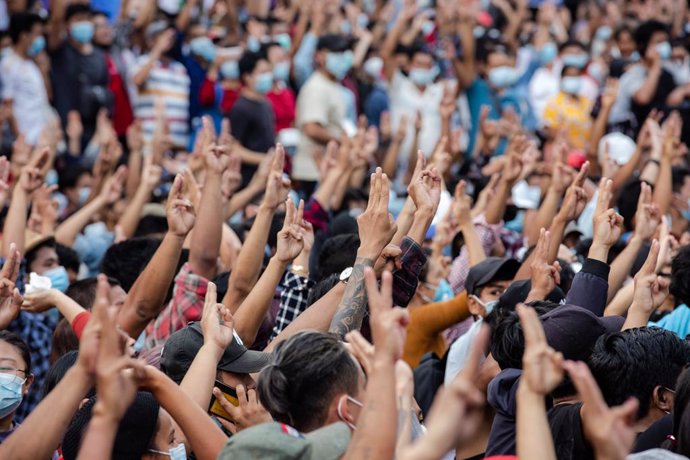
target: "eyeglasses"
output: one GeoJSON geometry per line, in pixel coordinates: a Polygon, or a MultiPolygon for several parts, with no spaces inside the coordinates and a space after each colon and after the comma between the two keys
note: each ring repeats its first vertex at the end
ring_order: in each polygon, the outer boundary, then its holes
{"type": "Polygon", "coordinates": [[[0,374],[5,374],[14,375],[19,378],[21,379],[25,378],[27,374],[27,370],[25,369],[19,369],[11,367],[3,366],[4,367],[0,367],[0,374]],[[20,371],[23,375],[21,377],[19,374],[20,371]]]}

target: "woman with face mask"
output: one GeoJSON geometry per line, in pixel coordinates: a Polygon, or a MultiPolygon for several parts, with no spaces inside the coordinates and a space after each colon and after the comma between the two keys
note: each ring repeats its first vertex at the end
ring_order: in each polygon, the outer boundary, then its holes
{"type": "Polygon", "coordinates": [[[592,123],[591,113],[593,102],[588,99],[579,95],[583,82],[582,70],[573,66],[565,66],[562,70],[559,93],[551,98],[547,104],[544,113],[544,127],[548,138],[553,139],[562,131],[570,147],[575,149],[582,150],[588,145],[592,123]]]}
{"type": "Polygon", "coordinates": [[[29,348],[19,336],[9,331],[0,331],[0,444],[18,427],[14,422],[15,414],[33,381],[33,376],[31,372],[31,357],[29,348]]]}

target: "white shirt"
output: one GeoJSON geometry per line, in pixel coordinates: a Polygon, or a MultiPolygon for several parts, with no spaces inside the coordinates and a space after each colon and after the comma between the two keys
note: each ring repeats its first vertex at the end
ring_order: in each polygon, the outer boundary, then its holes
{"type": "Polygon", "coordinates": [[[0,63],[0,78],[2,78],[2,100],[13,100],[13,114],[16,120],[20,133],[24,135],[28,144],[35,144],[49,119],[51,110],[43,76],[33,60],[25,59],[18,55],[12,50],[0,63]]]}
{"type": "Polygon", "coordinates": [[[448,352],[444,381],[444,385],[449,385],[466,364],[473,344],[481,329],[484,320],[480,318],[472,324],[469,330],[452,344],[448,352]]]}

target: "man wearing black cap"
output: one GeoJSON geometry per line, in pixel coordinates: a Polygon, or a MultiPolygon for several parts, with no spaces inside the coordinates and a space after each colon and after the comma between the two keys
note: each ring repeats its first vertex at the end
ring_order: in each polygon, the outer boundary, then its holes
{"type": "Polygon", "coordinates": [[[353,65],[353,54],[351,50],[351,40],[344,35],[323,35],[318,42],[315,57],[317,69],[302,87],[297,100],[297,125],[302,134],[293,166],[293,177],[301,181],[314,183],[319,180],[319,172],[313,158],[315,147],[324,147],[331,140],[339,140],[349,124],[354,130],[354,125],[347,117],[348,107],[354,107],[354,95],[345,88],[341,83],[353,65]]]}
{"type": "Polygon", "coordinates": [[[468,308],[476,320],[469,330],[455,342],[451,346],[448,353],[444,383],[448,385],[463,368],[468,357],[474,339],[481,329],[485,317],[492,311],[503,291],[507,288],[520,267],[520,263],[516,259],[490,257],[470,269],[466,282],[468,308]]]}

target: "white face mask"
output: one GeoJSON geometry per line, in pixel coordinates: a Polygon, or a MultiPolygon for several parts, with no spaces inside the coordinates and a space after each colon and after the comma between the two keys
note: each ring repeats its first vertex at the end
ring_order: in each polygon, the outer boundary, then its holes
{"type": "Polygon", "coordinates": [[[166,456],[170,457],[171,460],[185,460],[187,459],[185,446],[182,442],[175,447],[171,449],[167,452],[153,449],[149,449],[149,452],[155,453],[166,456]]]}
{"type": "MultiPolygon", "coordinates": [[[[342,397],[339,402],[337,407],[337,411],[338,417],[354,431],[357,427],[346,419],[343,414],[341,409],[342,397]]],[[[359,407],[363,407],[363,404],[354,398],[348,395],[347,398],[348,401],[351,402],[359,407]]]]}
{"type": "Polygon", "coordinates": [[[488,315],[493,311],[495,307],[498,303],[498,300],[494,300],[486,302],[484,302],[479,298],[475,295],[471,295],[477,303],[478,302],[485,310],[487,316],[488,315]]]}

